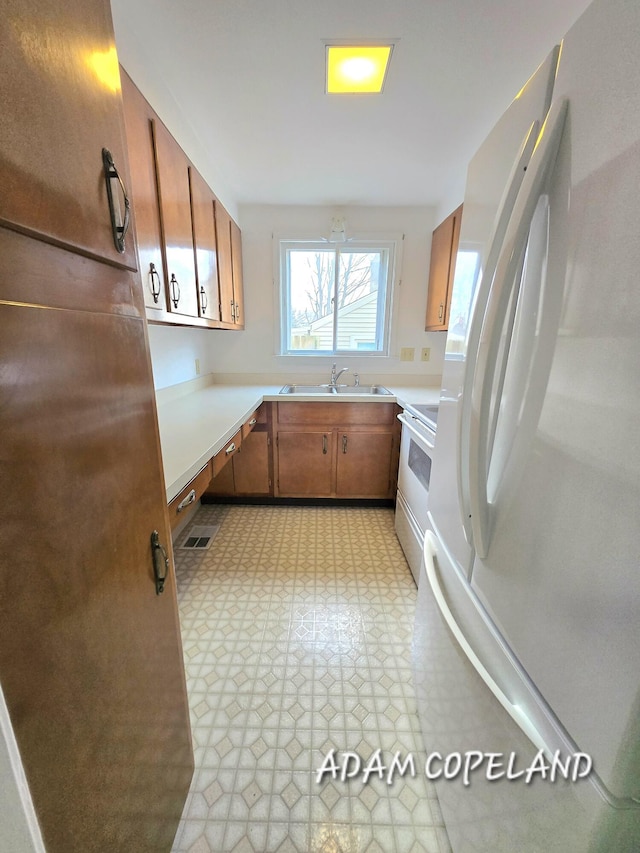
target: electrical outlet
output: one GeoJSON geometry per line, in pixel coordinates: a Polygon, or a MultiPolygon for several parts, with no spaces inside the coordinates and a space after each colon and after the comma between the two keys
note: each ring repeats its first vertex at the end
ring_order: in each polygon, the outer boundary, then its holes
{"type": "Polygon", "coordinates": [[[425,347],[421,349],[421,361],[426,362],[430,361],[430,349],[429,347],[425,347]]]}
{"type": "Polygon", "coordinates": [[[415,355],[415,348],[411,347],[403,347],[400,351],[400,360],[406,362],[410,361],[414,361],[415,355]]]}
{"type": "Polygon", "coordinates": [[[199,359],[195,359],[195,372],[197,376],[200,375],[200,361],[199,359]]]}

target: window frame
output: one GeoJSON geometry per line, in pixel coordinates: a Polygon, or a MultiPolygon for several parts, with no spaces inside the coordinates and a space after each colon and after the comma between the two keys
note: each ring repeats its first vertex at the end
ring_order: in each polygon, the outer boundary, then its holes
{"type": "Polygon", "coordinates": [[[281,237],[274,235],[274,261],[277,276],[279,305],[277,339],[277,354],[283,356],[321,357],[348,356],[372,358],[389,357],[393,331],[392,325],[400,264],[403,235],[354,236],[344,243],[332,243],[325,239],[281,237]],[[384,295],[379,287],[376,320],[376,338],[382,341],[381,349],[340,349],[336,347],[339,312],[334,312],[332,337],[334,345],[333,349],[297,349],[289,347],[291,332],[289,253],[293,250],[306,251],[329,250],[335,253],[335,261],[339,262],[340,251],[385,252],[387,256],[387,271],[384,295]]]}

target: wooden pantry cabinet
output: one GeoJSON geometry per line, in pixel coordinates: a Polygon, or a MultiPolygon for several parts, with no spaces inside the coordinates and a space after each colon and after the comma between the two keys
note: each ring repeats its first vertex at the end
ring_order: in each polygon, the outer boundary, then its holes
{"type": "Polygon", "coordinates": [[[432,238],[425,327],[425,331],[446,331],[448,327],[456,259],[458,248],[462,215],[462,204],[434,230],[432,238]]]}
{"type": "MultiPolygon", "coordinates": [[[[0,114],[0,387],[1,483],[6,500],[0,530],[0,680],[0,684],[43,845],[49,853],[81,853],[92,850],[169,851],[181,815],[193,771],[193,757],[164,481],[142,287],[136,265],[131,216],[125,129],[109,0],[5,0],[0,18],[0,79],[6,82],[0,114]],[[102,149],[110,151],[116,171],[102,149]]],[[[2,783],[11,792],[12,773],[2,783]]]]}
{"type": "Polygon", "coordinates": [[[241,231],[127,74],[121,68],[128,145],[131,165],[132,205],[136,215],[139,260],[144,289],[147,320],[151,322],[236,330],[244,328],[241,231]]]}
{"type": "Polygon", "coordinates": [[[313,497],[379,499],[391,499],[395,492],[399,446],[399,429],[396,416],[398,410],[395,403],[299,402],[276,403],[275,437],[275,495],[281,497],[313,497]]]}

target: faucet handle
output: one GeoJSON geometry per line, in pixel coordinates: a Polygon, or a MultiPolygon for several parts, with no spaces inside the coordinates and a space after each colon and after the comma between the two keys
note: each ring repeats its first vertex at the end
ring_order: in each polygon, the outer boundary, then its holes
{"type": "Polygon", "coordinates": [[[354,378],[355,382],[354,383],[355,387],[359,386],[360,382],[360,380],[359,373],[355,372],[357,373],[354,373],[354,378]]]}

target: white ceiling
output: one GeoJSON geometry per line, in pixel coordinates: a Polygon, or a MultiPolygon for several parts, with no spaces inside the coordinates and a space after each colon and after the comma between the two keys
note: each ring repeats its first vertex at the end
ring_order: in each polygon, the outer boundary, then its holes
{"type": "Polygon", "coordinates": [[[127,42],[139,44],[150,71],[170,93],[202,147],[215,156],[238,203],[362,205],[437,205],[465,171],[469,158],[526,79],[583,10],[587,0],[299,0],[111,0],[117,34],[127,32],[127,42]],[[382,96],[329,96],[324,93],[325,39],[398,39],[382,96]]]}

